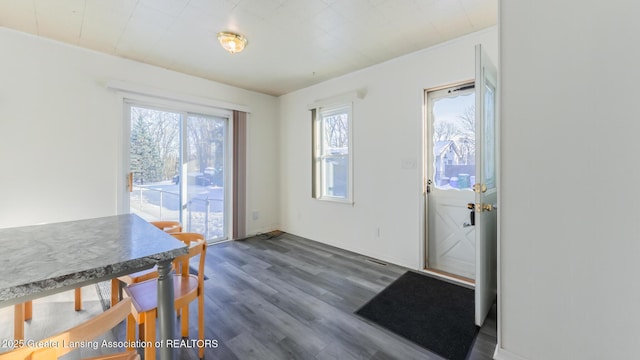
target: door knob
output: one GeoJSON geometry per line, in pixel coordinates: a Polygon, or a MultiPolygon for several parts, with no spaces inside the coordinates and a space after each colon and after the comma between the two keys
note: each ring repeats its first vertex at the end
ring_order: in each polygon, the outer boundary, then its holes
{"type": "Polygon", "coordinates": [[[491,211],[497,209],[497,205],[493,204],[484,204],[483,202],[482,207],[482,211],[491,211]]]}
{"type": "Polygon", "coordinates": [[[477,184],[474,184],[472,188],[473,188],[474,192],[479,193],[485,193],[487,190],[487,185],[485,184],[475,183],[477,184]]]}

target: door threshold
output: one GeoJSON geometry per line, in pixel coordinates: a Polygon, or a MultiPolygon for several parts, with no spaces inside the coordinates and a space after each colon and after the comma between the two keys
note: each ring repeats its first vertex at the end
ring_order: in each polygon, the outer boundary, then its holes
{"type": "Polygon", "coordinates": [[[434,269],[424,268],[426,269],[421,270],[422,272],[441,278],[463,285],[473,288],[475,288],[475,281],[472,279],[457,275],[442,271],[434,269]]]}

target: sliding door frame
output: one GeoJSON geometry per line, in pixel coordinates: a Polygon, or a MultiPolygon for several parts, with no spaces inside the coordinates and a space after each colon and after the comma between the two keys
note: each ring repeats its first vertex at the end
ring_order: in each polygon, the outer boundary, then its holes
{"type": "MultiPolygon", "coordinates": [[[[186,151],[186,128],[189,115],[194,116],[214,117],[225,119],[226,125],[224,156],[224,212],[223,237],[214,239],[215,242],[232,239],[234,226],[233,205],[234,183],[233,179],[234,169],[234,130],[233,111],[219,108],[206,106],[144,95],[127,93],[121,95],[122,117],[122,137],[118,145],[122,152],[118,166],[117,173],[121,175],[118,180],[117,213],[122,214],[130,213],[130,208],[128,184],[128,177],[130,162],[130,147],[131,125],[130,110],[132,106],[144,107],[156,110],[180,113],[182,117],[180,136],[181,140],[180,158],[181,174],[186,173],[187,162],[183,155],[186,151]]],[[[187,181],[180,181],[180,195],[181,203],[180,216],[182,223],[186,223],[185,203],[186,199],[186,187],[187,181]]]]}

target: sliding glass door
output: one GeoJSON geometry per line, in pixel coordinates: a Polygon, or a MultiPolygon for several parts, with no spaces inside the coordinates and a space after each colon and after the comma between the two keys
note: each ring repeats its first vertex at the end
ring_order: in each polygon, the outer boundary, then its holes
{"type": "Polygon", "coordinates": [[[137,104],[127,104],[127,114],[130,125],[129,161],[129,211],[149,220],[174,220],[182,222],[185,231],[204,233],[209,241],[223,240],[228,238],[227,229],[229,209],[228,202],[227,169],[229,122],[227,117],[175,111],[137,104]]]}
{"type": "Polygon", "coordinates": [[[221,239],[226,238],[225,216],[227,199],[225,182],[226,174],[226,157],[227,119],[198,115],[188,115],[186,127],[186,147],[185,151],[186,183],[186,211],[183,222],[190,231],[206,234],[208,239],[221,239]]]}

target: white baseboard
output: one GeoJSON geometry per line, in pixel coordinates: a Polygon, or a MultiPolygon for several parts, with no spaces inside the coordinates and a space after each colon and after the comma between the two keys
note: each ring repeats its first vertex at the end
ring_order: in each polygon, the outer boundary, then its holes
{"type": "Polygon", "coordinates": [[[494,352],[493,359],[496,360],[527,360],[526,358],[519,356],[501,348],[497,345],[494,352]]]}

